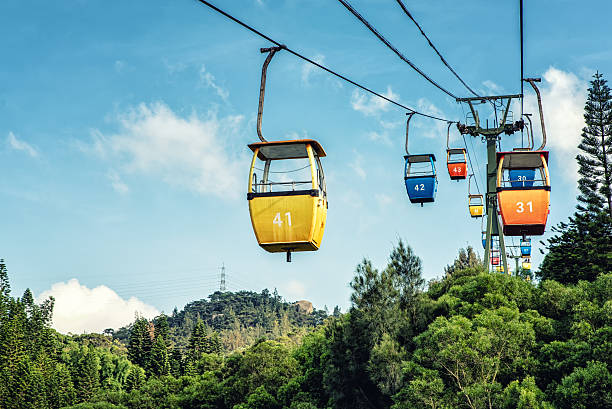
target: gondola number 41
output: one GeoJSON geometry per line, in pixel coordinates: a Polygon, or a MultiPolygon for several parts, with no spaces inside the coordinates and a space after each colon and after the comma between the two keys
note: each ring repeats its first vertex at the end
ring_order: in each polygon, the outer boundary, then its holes
{"type": "Polygon", "coordinates": [[[531,201],[528,202],[524,204],[523,202],[519,201],[520,202],[516,202],[517,209],[516,210],[517,213],[522,213],[525,211],[525,207],[526,205],[529,209],[529,212],[532,213],[533,211],[533,205],[531,201]]]}
{"type": "MultiPolygon", "coordinates": [[[[278,214],[277,212],[273,220],[273,224],[275,224],[281,227],[283,223],[280,212],[278,214]]],[[[286,215],[287,221],[288,226],[291,226],[291,214],[292,213],[288,212],[284,214],[286,215]]]]}

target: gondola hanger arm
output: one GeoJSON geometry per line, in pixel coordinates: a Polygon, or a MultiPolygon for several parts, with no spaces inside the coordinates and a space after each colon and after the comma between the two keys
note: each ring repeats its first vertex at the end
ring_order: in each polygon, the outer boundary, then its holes
{"type": "Polygon", "coordinates": [[[267,142],[262,133],[261,128],[262,119],[263,113],[263,108],[265,95],[265,91],[267,71],[268,66],[275,53],[287,47],[283,45],[278,46],[266,48],[261,48],[260,51],[262,53],[268,53],[263,65],[261,78],[259,100],[257,120],[257,132],[259,139],[263,142],[267,142]]]}
{"type": "Polygon", "coordinates": [[[410,121],[415,114],[416,112],[413,111],[411,112],[406,113],[407,117],[406,127],[406,131],[405,150],[407,155],[409,155],[408,141],[409,139],[409,125],[410,121]]]}
{"type": "Polygon", "coordinates": [[[536,93],[538,104],[540,119],[541,123],[542,137],[543,138],[542,145],[536,150],[543,150],[546,144],[547,139],[546,135],[544,119],[540,92],[538,88],[535,84],[535,82],[541,82],[541,78],[525,78],[524,81],[528,82],[532,87],[536,93]]]}
{"type": "Polygon", "coordinates": [[[450,121],[448,121],[447,134],[447,150],[451,149],[450,148],[449,144],[450,132],[450,128],[454,122],[450,121]]]}

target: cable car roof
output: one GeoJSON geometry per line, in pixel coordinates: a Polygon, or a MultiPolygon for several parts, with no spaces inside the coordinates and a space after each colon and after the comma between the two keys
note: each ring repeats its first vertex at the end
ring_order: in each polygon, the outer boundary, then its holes
{"type": "Polygon", "coordinates": [[[549,151],[513,151],[511,152],[497,152],[497,162],[499,163],[500,159],[504,156],[503,168],[510,169],[534,169],[542,166],[540,155],[543,155],[547,163],[548,161],[549,151]]]}
{"type": "Polygon", "coordinates": [[[463,154],[467,151],[463,148],[450,148],[452,149],[447,149],[447,152],[450,154],[463,154]]]}
{"type": "Polygon", "coordinates": [[[416,154],[414,155],[405,155],[403,159],[407,159],[409,163],[429,162],[430,161],[430,157],[433,161],[437,161],[434,154],[416,154]]]}
{"type": "Polygon", "coordinates": [[[259,147],[258,158],[262,160],[270,160],[293,159],[308,158],[306,147],[306,145],[310,145],[315,152],[320,157],[325,157],[326,154],[321,145],[316,140],[310,139],[302,139],[298,140],[277,141],[265,142],[259,142],[247,145],[254,153],[259,147]]]}

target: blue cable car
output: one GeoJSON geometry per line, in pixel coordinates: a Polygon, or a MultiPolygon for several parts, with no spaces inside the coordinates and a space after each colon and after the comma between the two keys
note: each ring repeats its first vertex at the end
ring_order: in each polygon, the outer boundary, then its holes
{"type": "Polygon", "coordinates": [[[531,239],[526,238],[522,240],[521,239],[520,245],[521,255],[525,257],[527,257],[531,255],[531,239]]]}
{"type": "Polygon", "coordinates": [[[404,177],[406,189],[411,203],[419,203],[423,206],[423,203],[434,202],[437,189],[437,177],[434,163],[436,159],[434,154],[415,154],[413,155],[405,155],[405,173],[404,177]]]}

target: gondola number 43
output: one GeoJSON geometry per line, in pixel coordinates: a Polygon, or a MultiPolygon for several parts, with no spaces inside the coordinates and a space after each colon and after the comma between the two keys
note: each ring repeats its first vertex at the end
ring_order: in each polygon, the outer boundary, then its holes
{"type": "Polygon", "coordinates": [[[529,208],[529,212],[532,213],[533,211],[533,205],[531,201],[524,203],[520,201],[516,202],[517,209],[516,210],[517,213],[523,213],[525,210],[525,206],[529,208]]]}
{"type": "MultiPolygon", "coordinates": [[[[277,212],[273,220],[273,224],[275,224],[281,227],[283,223],[280,212],[278,214],[277,212]]],[[[287,221],[288,226],[291,226],[291,213],[289,212],[285,213],[285,214],[287,221]]]]}

